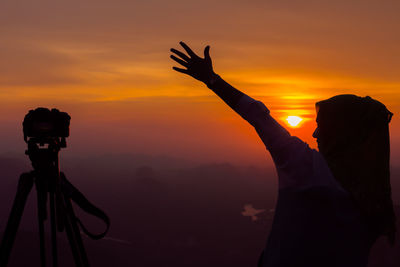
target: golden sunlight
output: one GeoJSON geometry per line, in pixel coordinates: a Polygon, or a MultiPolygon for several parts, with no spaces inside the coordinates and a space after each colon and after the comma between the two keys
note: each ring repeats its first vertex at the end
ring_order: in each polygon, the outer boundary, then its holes
{"type": "Polygon", "coordinates": [[[295,127],[299,125],[299,124],[303,119],[298,116],[288,116],[286,119],[289,125],[293,127],[295,127]]]}

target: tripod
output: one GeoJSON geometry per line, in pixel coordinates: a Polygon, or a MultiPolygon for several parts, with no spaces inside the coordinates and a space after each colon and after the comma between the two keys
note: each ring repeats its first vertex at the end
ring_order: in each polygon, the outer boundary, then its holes
{"type": "Polygon", "coordinates": [[[65,176],[59,169],[59,160],[58,155],[61,147],[66,146],[64,137],[47,137],[45,138],[31,138],[27,141],[28,145],[28,149],[25,153],[29,156],[34,170],[27,173],[23,173],[20,177],[16,194],[0,248],[0,267],[6,267],[8,262],[18,228],[28,196],[34,184],[37,192],[37,202],[40,250],[40,259],[42,267],[46,266],[45,236],[44,223],[48,216],[48,209],[47,200],[49,200],[49,207],[51,238],[51,245],[52,263],[53,267],[58,267],[57,242],[57,231],[62,232],[65,230],[73,256],[76,267],[88,267],[89,263],[78,225],[80,225],[84,233],[93,239],[99,239],[104,237],[109,227],[109,218],[104,212],[93,205],[67,180],[65,176]],[[96,235],[89,232],[75,215],[72,205],[72,201],[76,202],[83,210],[103,220],[107,224],[106,232],[96,235]]]}

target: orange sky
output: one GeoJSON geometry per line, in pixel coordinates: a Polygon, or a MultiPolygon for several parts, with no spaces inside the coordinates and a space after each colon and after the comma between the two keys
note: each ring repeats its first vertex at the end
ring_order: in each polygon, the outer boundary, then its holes
{"type": "Polygon", "coordinates": [[[215,71],[237,88],[264,102],[274,117],[283,123],[286,115],[300,115],[306,119],[302,126],[290,131],[315,147],[311,135],[315,126],[314,103],[337,94],[350,93],[362,96],[369,95],[383,102],[395,114],[391,126],[392,148],[392,162],[399,165],[400,147],[400,69],[400,2],[396,0],[364,1],[283,0],[279,1],[240,0],[204,1],[163,1],[159,0],[137,1],[1,1],[0,6],[0,121],[2,125],[0,149],[5,152],[23,153],[21,123],[26,111],[39,106],[56,107],[72,115],[71,132],[67,154],[117,153],[124,152],[172,155],[193,160],[241,162],[247,164],[271,164],[269,156],[253,130],[199,82],[171,70],[174,63],[169,58],[169,47],[179,48],[178,41],[183,40],[200,53],[205,45],[210,44],[215,71]]]}

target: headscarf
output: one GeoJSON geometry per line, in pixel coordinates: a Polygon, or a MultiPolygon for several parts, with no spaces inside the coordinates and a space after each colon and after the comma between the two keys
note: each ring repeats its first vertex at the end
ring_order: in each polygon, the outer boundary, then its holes
{"type": "Polygon", "coordinates": [[[359,208],[363,217],[377,237],[381,235],[386,235],[392,245],[394,244],[395,230],[395,217],[391,195],[389,162],[390,156],[389,129],[388,125],[393,114],[381,103],[368,96],[362,97],[351,95],[339,95],[316,103],[317,115],[317,122],[319,130],[318,144],[320,151],[326,160],[335,178],[350,194],[355,203],[359,208]]]}

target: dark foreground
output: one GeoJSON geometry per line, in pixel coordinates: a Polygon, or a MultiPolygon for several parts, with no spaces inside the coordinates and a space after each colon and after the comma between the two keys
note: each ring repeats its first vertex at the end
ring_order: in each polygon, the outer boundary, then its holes
{"type": "MultiPolygon", "coordinates": [[[[92,266],[137,266],[141,267],[170,266],[200,266],[228,266],[233,267],[256,266],[259,254],[265,243],[272,220],[276,194],[275,174],[273,170],[248,167],[240,168],[225,164],[180,167],[179,163],[171,162],[166,159],[139,159],[133,156],[125,157],[100,157],[92,160],[66,161],[64,168],[68,178],[93,202],[107,211],[112,221],[110,232],[106,240],[94,241],[84,237],[85,246],[92,266]],[[257,209],[266,209],[255,221],[241,215],[245,204],[251,204],[257,209]],[[105,160],[115,164],[104,164],[105,160]]],[[[35,194],[32,192],[11,257],[9,266],[39,266],[38,236],[36,228],[35,194]]],[[[0,158],[0,170],[2,174],[0,198],[0,231],[4,230],[7,217],[16,188],[17,176],[24,170],[29,170],[28,162],[16,159],[0,158]]],[[[369,267],[385,267],[400,266],[400,236],[398,232],[396,248],[390,248],[383,239],[378,241],[371,254],[369,267]]],[[[59,250],[60,266],[73,266],[72,256],[64,235],[59,233],[59,250]]],[[[91,218],[80,214],[93,230],[102,231],[102,225],[91,218]]],[[[396,206],[397,216],[400,219],[400,207],[396,206]]],[[[398,189],[395,182],[394,190],[398,189]]]]}

